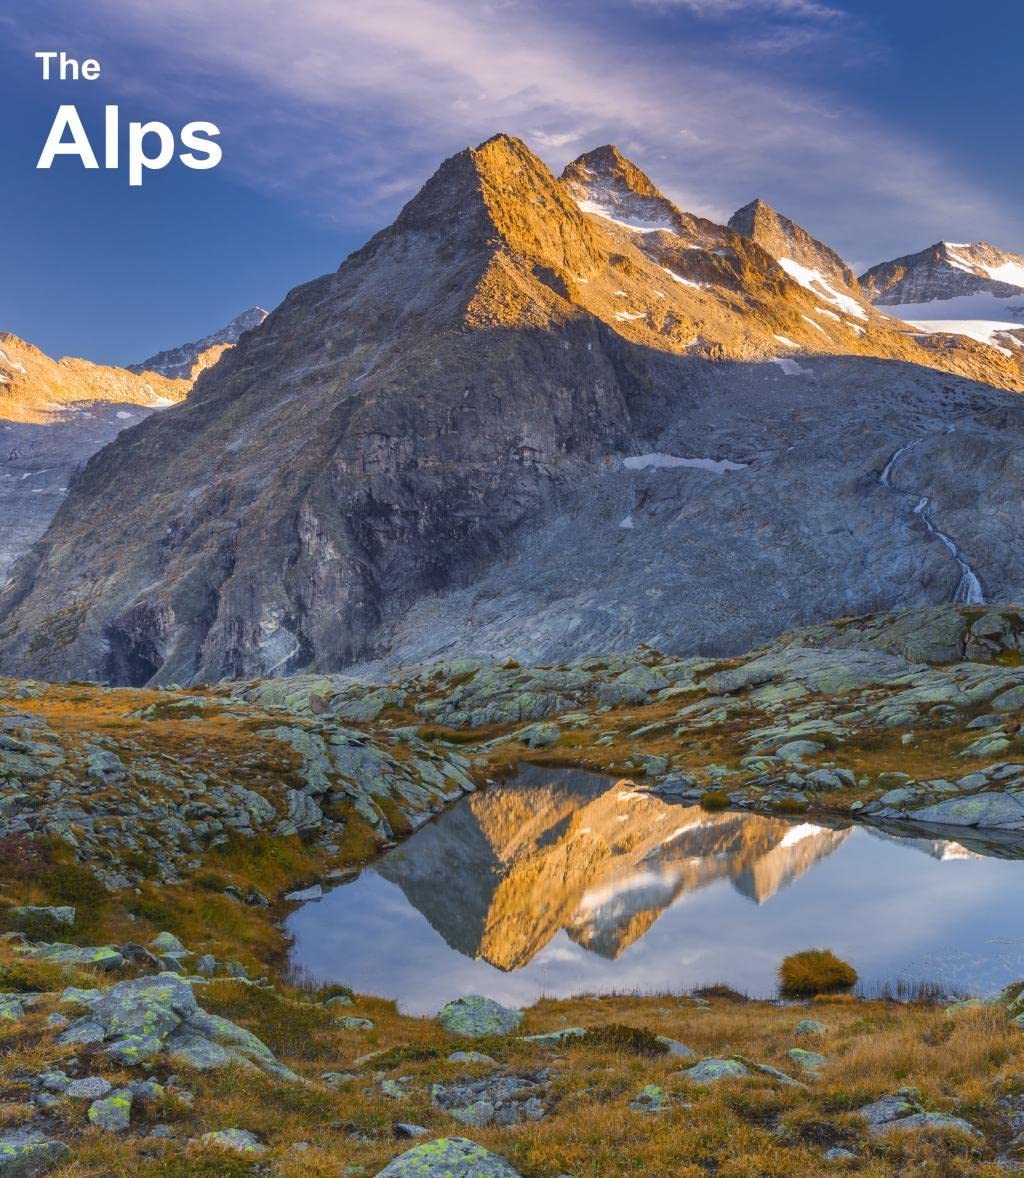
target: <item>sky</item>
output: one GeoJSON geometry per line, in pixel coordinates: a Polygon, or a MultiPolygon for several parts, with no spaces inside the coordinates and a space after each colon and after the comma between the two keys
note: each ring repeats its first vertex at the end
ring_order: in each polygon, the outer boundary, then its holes
{"type": "Polygon", "coordinates": [[[555,170],[592,147],[613,141],[683,208],[721,220],[758,195],[842,253],[857,270],[940,240],[983,241],[1024,253],[1024,129],[1018,92],[1024,4],[1017,0],[769,0],[210,0],[0,0],[0,325],[55,355],[79,355],[105,363],[128,363],[214,330],[252,304],[272,309],[294,285],[328,271],[391,219],[444,158],[501,130],[521,136],[555,170]],[[85,170],[77,158],[57,158],[49,171],[35,167],[59,105],[74,103],[102,160],[104,106],[116,103],[123,124],[159,120],[176,132],[194,119],[216,123],[224,159],[215,169],[194,172],[176,161],[129,186],[123,130],[121,168],[85,170]],[[102,65],[97,81],[43,81],[35,51],[60,49],[102,65]]]}

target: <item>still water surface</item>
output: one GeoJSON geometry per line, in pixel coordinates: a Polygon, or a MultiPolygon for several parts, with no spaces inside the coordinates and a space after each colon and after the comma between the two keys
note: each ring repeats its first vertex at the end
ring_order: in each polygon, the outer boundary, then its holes
{"type": "Polygon", "coordinates": [[[799,949],[827,945],[856,966],[867,989],[900,979],[934,981],[952,989],[984,994],[1024,975],[1024,842],[991,842],[972,832],[921,830],[908,837],[863,827],[830,828],[810,822],[730,812],[713,814],[658,799],[594,774],[524,767],[514,780],[462,799],[352,881],[297,910],[288,920],[293,962],[320,978],[397,1000],[405,1013],[430,1013],[460,994],[476,992],[513,1004],[582,992],[677,991],[721,981],[754,995],[772,995],[779,959],[799,949]]]}

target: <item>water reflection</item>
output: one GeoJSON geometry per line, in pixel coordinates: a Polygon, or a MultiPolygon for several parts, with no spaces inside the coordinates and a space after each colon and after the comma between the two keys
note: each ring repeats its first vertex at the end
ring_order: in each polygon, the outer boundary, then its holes
{"type": "Polygon", "coordinates": [[[850,957],[865,975],[892,977],[912,971],[954,985],[989,988],[1024,971],[1024,918],[1018,915],[1021,871],[1009,843],[996,848],[1005,859],[987,858],[985,839],[955,842],[927,830],[914,837],[728,812],[713,814],[667,802],[595,774],[525,768],[510,782],[468,797],[427,825],[356,880],[292,915],[293,958],[317,975],[397,998],[406,1010],[427,1012],[459,993],[477,989],[508,1001],[528,1002],[540,994],[619,989],[676,990],[719,979],[758,994],[772,991],[775,966],[785,952],[825,943],[850,957]]]}
{"type": "Polygon", "coordinates": [[[695,806],[681,807],[594,774],[526,767],[513,782],[473,795],[426,827],[379,863],[378,874],[396,884],[453,949],[507,971],[523,968],[561,929],[576,944],[612,960],[645,934],[665,910],[683,896],[718,880],[728,880],[740,893],[760,904],[838,847],[850,832],[731,812],[710,814],[695,806]]]}

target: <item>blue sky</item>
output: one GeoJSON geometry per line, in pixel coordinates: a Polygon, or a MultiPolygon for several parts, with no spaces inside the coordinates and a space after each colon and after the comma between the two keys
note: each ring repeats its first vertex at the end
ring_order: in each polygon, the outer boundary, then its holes
{"type": "Polygon", "coordinates": [[[1024,139],[1018,94],[1024,6],[1019,0],[857,0],[370,0],[160,0],[0,0],[0,213],[4,229],[0,324],[52,353],[123,363],[208,332],[254,302],[272,308],[294,284],[329,270],[392,217],[444,157],[501,129],[521,135],[555,169],[591,146],[614,141],[682,206],[720,220],[758,194],[836,248],[857,268],[946,239],[986,240],[1024,253],[1024,139]],[[34,165],[58,105],[74,101],[98,141],[103,104],[118,103],[124,120],[213,121],[221,127],[224,162],[213,171],[193,172],[175,164],[129,189],[126,172],[86,171],[69,158],[39,172],[34,165]],[[59,49],[100,59],[104,73],[98,82],[42,82],[34,50],[59,49]]]}

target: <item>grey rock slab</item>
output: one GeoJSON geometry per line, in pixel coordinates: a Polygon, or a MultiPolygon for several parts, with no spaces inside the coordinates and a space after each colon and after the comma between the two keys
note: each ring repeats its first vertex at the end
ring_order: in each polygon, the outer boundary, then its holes
{"type": "Polygon", "coordinates": [[[234,1128],[229,1128],[205,1133],[198,1139],[203,1146],[223,1149],[244,1154],[262,1154],[266,1152],[266,1148],[251,1131],[234,1128]]]}

